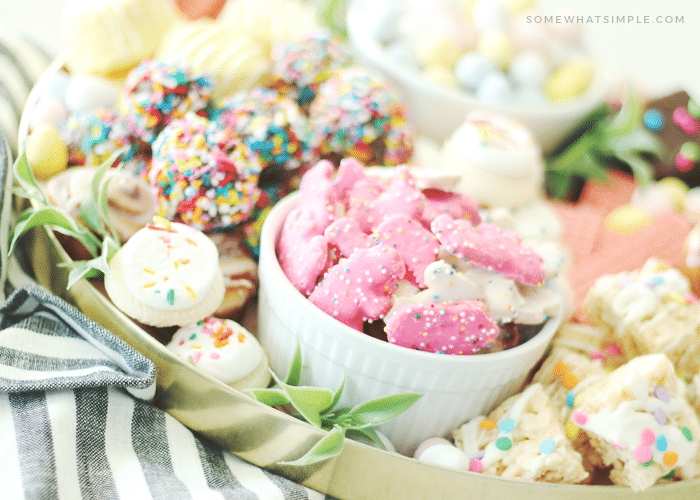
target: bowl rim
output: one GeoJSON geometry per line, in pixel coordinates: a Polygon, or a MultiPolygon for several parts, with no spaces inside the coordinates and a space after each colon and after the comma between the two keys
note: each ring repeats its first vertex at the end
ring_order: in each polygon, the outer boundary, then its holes
{"type": "MultiPolygon", "coordinates": [[[[332,317],[313,304],[295,288],[280,266],[276,250],[283,223],[288,213],[293,209],[301,195],[298,191],[288,195],[274,206],[268,214],[262,227],[260,242],[260,253],[259,270],[261,282],[269,278],[275,287],[280,287],[285,291],[285,295],[305,309],[306,314],[313,315],[313,321],[321,321],[335,329],[334,336],[343,337],[358,350],[369,351],[380,349],[390,357],[400,356],[403,361],[418,364],[457,368],[478,365],[487,365],[510,362],[514,359],[540,349],[545,350],[562,321],[563,301],[557,314],[548,319],[543,327],[533,338],[518,346],[504,351],[474,355],[443,355],[411,349],[380,340],[356,330],[332,317]]],[[[550,281],[554,290],[560,292],[559,278],[550,281]]]]}
{"type": "Polygon", "coordinates": [[[401,82],[407,87],[427,94],[426,98],[436,98],[456,106],[474,108],[482,108],[521,119],[531,116],[543,119],[555,119],[561,116],[566,116],[576,111],[591,108],[601,101],[609,86],[609,78],[600,67],[595,69],[593,79],[587,89],[580,96],[557,103],[547,102],[541,107],[534,107],[515,102],[507,104],[489,103],[482,101],[463,90],[450,88],[426,81],[420,75],[387,56],[380,43],[376,38],[367,20],[368,12],[375,10],[366,6],[367,0],[352,0],[347,7],[347,29],[348,37],[355,50],[359,51],[377,67],[381,67],[390,78],[401,82]]]}

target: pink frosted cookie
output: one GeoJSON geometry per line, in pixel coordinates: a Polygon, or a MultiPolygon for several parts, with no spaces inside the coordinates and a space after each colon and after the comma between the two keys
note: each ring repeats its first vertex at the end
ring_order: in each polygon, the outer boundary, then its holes
{"type": "Polygon", "coordinates": [[[312,303],[331,316],[354,329],[362,331],[364,321],[372,321],[381,318],[391,308],[391,295],[397,283],[405,275],[405,266],[397,251],[385,246],[375,246],[370,248],[357,250],[347,259],[342,261],[329,269],[308,298],[312,303]]]}
{"type": "Polygon", "coordinates": [[[431,223],[431,229],[443,246],[456,257],[488,270],[497,272],[507,277],[528,285],[538,285],[542,283],[545,277],[544,264],[542,259],[534,250],[521,245],[519,236],[513,231],[501,231],[496,225],[485,223],[475,226],[466,220],[454,220],[448,215],[440,215],[431,223]]]}
{"type": "Polygon", "coordinates": [[[443,354],[469,355],[494,342],[500,330],[487,311],[484,304],[478,301],[465,301],[451,304],[441,303],[429,303],[408,305],[399,310],[388,319],[386,325],[387,340],[391,343],[412,349],[443,354]]]}
{"type": "Polygon", "coordinates": [[[299,189],[301,195],[296,207],[298,209],[306,209],[315,222],[318,226],[319,230],[318,234],[322,234],[324,229],[339,216],[338,213],[342,205],[338,200],[333,183],[333,177],[335,170],[334,166],[329,161],[323,160],[315,164],[302,178],[299,189]]]}
{"type": "Polygon", "coordinates": [[[356,249],[371,247],[379,242],[375,236],[368,234],[363,231],[355,220],[349,217],[342,217],[329,225],[324,231],[324,235],[328,243],[332,245],[338,249],[341,257],[348,258],[356,249]]]}
{"type": "Polygon", "coordinates": [[[277,249],[278,257],[281,268],[292,283],[302,294],[308,296],[316,285],[318,279],[329,266],[328,251],[328,243],[323,235],[323,228],[317,225],[312,214],[306,209],[293,209],[285,219],[277,249]]]}
{"type": "Polygon", "coordinates": [[[426,227],[430,227],[431,221],[441,214],[448,214],[453,220],[465,218],[475,225],[479,224],[481,220],[479,213],[479,205],[475,198],[465,193],[451,192],[436,188],[426,188],[421,191],[425,197],[425,208],[422,217],[422,222],[426,227]]]}

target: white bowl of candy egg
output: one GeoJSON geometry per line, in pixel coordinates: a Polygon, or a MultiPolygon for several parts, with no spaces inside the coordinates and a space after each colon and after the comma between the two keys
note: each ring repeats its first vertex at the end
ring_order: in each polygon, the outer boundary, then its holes
{"type": "Polygon", "coordinates": [[[581,41],[581,26],[572,22],[545,23],[543,13],[532,7],[533,2],[509,2],[498,0],[412,2],[355,0],[349,6],[347,17],[348,35],[358,60],[381,71],[399,86],[412,120],[422,135],[439,142],[447,138],[463,121],[468,112],[476,110],[494,112],[522,122],[531,129],[546,153],[557,147],[584,117],[602,102],[608,85],[599,68],[595,68],[581,41]]]}
{"type": "MultiPolygon", "coordinates": [[[[561,296],[555,273],[533,249],[521,244],[517,236],[485,222],[474,226],[477,205],[467,195],[453,194],[431,186],[421,187],[408,167],[396,167],[389,183],[368,176],[357,161],[345,159],[334,178],[332,165],[321,161],[304,176],[299,192],[284,198],[266,217],[261,238],[258,338],[269,355],[274,372],[286,374],[298,342],[302,353],[302,384],[337,389],[346,380],[340,405],[350,406],[375,398],[398,393],[418,393],[423,395],[405,414],[379,427],[400,453],[409,454],[427,437],[446,435],[471,417],[489,410],[520,389],[530,370],[543,355],[561,320],[561,296]],[[354,207],[384,220],[372,234],[350,228],[348,200],[368,202],[354,207]],[[486,244],[477,255],[463,255],[462,230],[471,234],[486,244]],[[466,262],[465,257],[488,267],[482,258],[500,246],[504,262],[495,263],[501,273],[466,262]],[[421,212],[412,211],[402,200],[413,199],[421,212]],[[528,340],[521,343],[512,340],[519,335],[528,340]],[[510,272],[501,265],[510,258],[510,272]],[[519,282],[504,275],[513,276],[515,267],[519,282]],[[396,244],[405,257],[397,257],[396,244]],[[485,231],[478,237],[476,226],[485,231]],[[340,302],[340,313],[333,308],[340,302]]],[[[430,183],[436,180],[434,173],[425,177],[430,183]]]]}

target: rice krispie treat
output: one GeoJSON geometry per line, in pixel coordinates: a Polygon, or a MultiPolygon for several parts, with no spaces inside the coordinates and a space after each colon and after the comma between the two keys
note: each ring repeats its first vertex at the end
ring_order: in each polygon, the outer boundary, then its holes
{"type": "Polygon", "coordinates": [[[589,474],[583,467],[581,455],[575,451],[565,435],[565,430],[559,419],[557,412],[540,384],[532,384],[525,391],[506,400],[487,417],[481,416],[475,418],[453,431],[456,446],[469,457],[469,470],[504,477],[558,483],[582,483],[587,481],[589,474]]]}
{"type": "Polygon", "coordinates": [[[589,291],[584,302],[584,310],[590,322],[607,330],[610,340],[618,344],[627,359],[650,353],[665,353],[683,377],[690,378],[700,370],[700,304],[692,293],[687,279],[677,270],[656,259],[649,259],[641,269],[609,275],[600,277],[589,291]]]}
{"type": "Polygon", "coordinates": [[[594,465],[601,468],[612,467],[609,478],[613,483],[628,486],[639,492],[658,482],[676,477],[691,478],[698,474],[700,459],[698,452],[700,421],[685,397],[686,388],[684,383],[676,376],[674,366],[664,354],[650,354],[637,357],[581,391],[574,399],[574,409],[570,421],[579,428],[583,439],[576,437],[577,448],[594,465]]]}

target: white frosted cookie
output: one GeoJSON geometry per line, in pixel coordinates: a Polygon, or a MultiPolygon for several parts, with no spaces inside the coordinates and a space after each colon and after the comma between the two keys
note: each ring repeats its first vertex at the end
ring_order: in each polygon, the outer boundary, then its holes
{"type": "Polygon", "coordinates": [[[592,463],[600,467],[612,467],[610,478],[613,483],[628,486],[637,491],[643,490],[661,480],[675,477],[688,478],[696,476],[699,470],[698,446],[700,433],[700,421],[685,397],[685,384],[676,375],[673,365],[664,354],[651,354],[637,357],[584,389],[576,396],[571,421],[588,440],[576,439],[580,452],[585,454],[592,463]]]}
{"type": "Polygon", "coordinates": [[[188,361],[207,374],[239,390],[249,388],[263,388],[268,386],[271,378],[267,356],[255,337],[239,324],[232,320],[208,317],[193,324],[180,328],[173,336],[167,347],[179,357],[188,361]]]}
{"type": "Polygon", "coordinates": [[[502,477],[559,483],[582,483],[588,480],[589,474],[583,467],[581,455],[575,451],[565,435],[565,430],[559,419],[556,411],[540,384],[532,384],[521,393],[506,400],[487,417],[481,416],[475,418],[453,431],[456,446],[464,451],[469,458],[469,470],[502,477]]]}
{"type": "Polygon", "coordinates": [[[142,323],[156,327],[183,326],[197,321],[212,314],[221,304],[224,294],[224,281],[215,244],[201,231],[180,223],[171,223],[164,219],[154,218],[158,223],[148,225],[134,234],[114,256],[110,263],[110,272],[105,275],[105,288],[112,302],[123,312],[142,323]]]}

